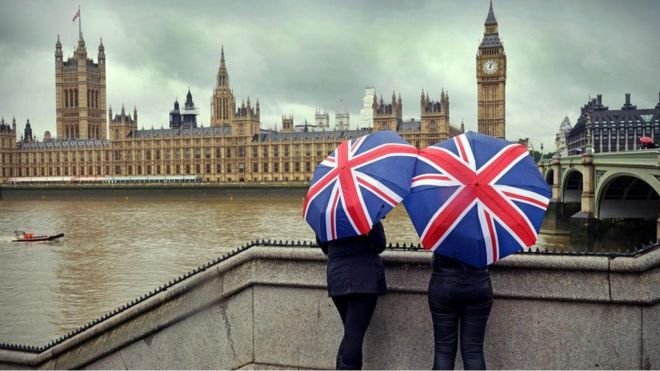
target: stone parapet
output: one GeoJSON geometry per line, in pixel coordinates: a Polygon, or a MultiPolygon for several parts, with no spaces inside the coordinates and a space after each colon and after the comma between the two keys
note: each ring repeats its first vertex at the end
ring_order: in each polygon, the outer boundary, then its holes
{"type": "MultiPolygon", "coordinates": [[[[317,247],[246,246],[180,277],[96,320],[63,340],[45,348],[0,349],[0,368],[105,368],[109,369],[242,368],[333,368],[336,350],[341,337],[341,322],[326,292],[325,272],[326,258],[317,247]]],[[[491,267],[493,286],[496,298],[488,325],[485,349],[489,368],[529,369],[660,368],[660,312],[657,305],[660,300],[660,249],[656,248],[637,257],[533,255],[513,255],[491,267]]],[[[433,336],[426,295],[431,269],[431,254],[423,251],[389,251],[383,254],[390,293],[380,299],[365,341],[364,368],[423,369],[432,366],[433,336]]]]}

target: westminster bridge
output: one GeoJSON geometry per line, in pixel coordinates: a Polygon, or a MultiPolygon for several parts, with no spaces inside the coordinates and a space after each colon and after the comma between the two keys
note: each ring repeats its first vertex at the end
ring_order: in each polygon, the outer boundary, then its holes
{"type": "Polygon", "coordinates": [[[583,242],[592,247],[602,236],[616,234],[620,242],[638,243],[658,239],[660,235],[660,151],[653,149],[627,152],[597,153],[552,158],[539,163],[540,170],[552,188],[551,204],[544,225],[544,230],[550,233],[569,233],[573,242],[583,242]]]}

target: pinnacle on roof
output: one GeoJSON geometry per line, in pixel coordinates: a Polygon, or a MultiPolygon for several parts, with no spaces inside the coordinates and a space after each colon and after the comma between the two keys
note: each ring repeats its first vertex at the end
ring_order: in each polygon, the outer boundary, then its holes
{"type": "Polygon", "coordinates": [[[492,4],[492,0],[490,2],[490,6],[489,11],[485,24],[495,24],[497,23],[496,18],[495,18],[492,4]]]}

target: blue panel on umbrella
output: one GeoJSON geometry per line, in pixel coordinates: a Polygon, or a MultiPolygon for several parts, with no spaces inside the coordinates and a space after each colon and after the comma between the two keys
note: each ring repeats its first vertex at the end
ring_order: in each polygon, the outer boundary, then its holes
{"type": "Polygon", "coordinates": [[[381,205],[377,206],[368,208],[371,220],[380,220],[392,210],[392,207],[370,192],[362,192],[363,198],[366,204],[373,205],[381,205]]]}
{"type": "Polygon", "coordinates": [[[412,221],[418,236],[422,234],[428,222],[433,216],[439,207],[455,192],[458,187],[449,187],[437,188],[432,191],[415,193],[414,199],[414,203],[406,201],[411,198],[412,194],[408,196],[408,198],[404,200],[404,205],[412,221]],[[419,207],[416,205],[437,205],[437,208],[429,207],[419,207]]]}
{"type": "MultiPolygon", "coordinates": [[[[311,184],[317,183],[316,182],[325,175],[332,170],[331,168],[324,166],[317,166],[314,173],[311,182],[311,184]]],[[[331,156],[335,156],[334,151],[331,155],[331,156]]]]}
{"type": "Polygon", "coordinates": [[[519,202],[514,200],[514,204],[525,214],[532,224],[536,230],[540,230],[545,214],[545,210],[535,206],[523,202],[519,202]]]}
{"type": "Polygon", "coordinates": [[[485,261],[484,244],[483,240],[479,236],[482,234],[475,234],[475,228],[479,228],[479,223],[476,204],[461,220],[457,226],[447,236],[441,245],[434,251],[436,253],[466,262],[479,261],[485,261]]]}
{"type": "Polygon", "coordinates": [[[327,188],[317,195],[314,202],[310,204],[310,209],[308,212],[306,220],[315,231],[316,231],[320,238],[324,238],[326,235],[325,223],[325,219],[326,207],[329,202],[329,199],[332,193],[332,185],[327,187],[327,188]]]}
{"type": "Polygon", "coordinates": [[[344,209],[342,204],[340,202],[336,215],[336,223],[337,227],[338,235],[345,235],[352,232],[354,229],[347,217],[344,209]]]}
{"type": "Polygon", "coordinates": [[[498,238],[498,245],[499,255],[498,259],[523,250],[518,242],[512,237],[510,233],[497,222],[496,221],[495,227],[498,238]]]}
{"type": "Polygon", "coordinates": [[[530,172],[525,171],[525,169],[536,168],[536,165],[531,157],[529,156],[523,159],[510,170],[497,180],[496,184],[502,184],[520,188],[534,192],[546,197],[551,197],[551,192],[545,180],[540,171],[530,172]],[[523,177],[519,176],[522,171],[526,175],[523,177]]]}

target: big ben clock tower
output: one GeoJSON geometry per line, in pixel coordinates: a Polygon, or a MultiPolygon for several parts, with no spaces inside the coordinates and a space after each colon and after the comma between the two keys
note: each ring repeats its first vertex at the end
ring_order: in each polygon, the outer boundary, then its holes
{"type": "Polygon", "coordinates": [[[489,12],[485,24],[484,36],[478,50],[476,61],[476,72],[478,88],[478,132],[503,139],[505,138],[505,94],[506,72],[506,56],[498,32],[498,25],[494,14],[491,0],[489,12]]]}

